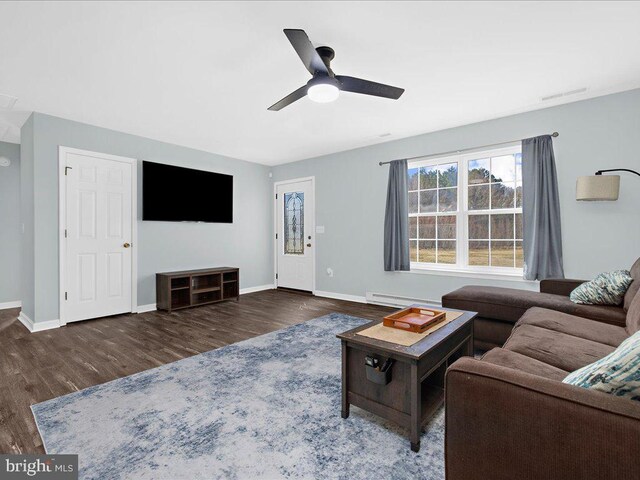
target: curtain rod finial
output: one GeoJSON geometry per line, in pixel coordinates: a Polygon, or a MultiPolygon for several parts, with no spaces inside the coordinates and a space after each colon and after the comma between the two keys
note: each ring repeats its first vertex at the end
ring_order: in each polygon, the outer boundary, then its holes
{"type": "Polygon", "coordinates": [[[553,137],[558,137],[559,135],[560,134],[556,131],[557,132],[554,132],[550,135],[553,137]]]}

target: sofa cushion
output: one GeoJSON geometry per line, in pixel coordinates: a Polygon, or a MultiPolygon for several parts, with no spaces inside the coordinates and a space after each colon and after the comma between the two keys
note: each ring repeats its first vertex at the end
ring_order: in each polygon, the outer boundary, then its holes
{"type": "Polygon", "coordinates": [[[568,297],[559,295],[516,289],[478,286],[466,286],[442,296],[442,305],[447,308],[475,311],[482,317],[515,323],[529,308],[537,306],[608,323],[621,326],[625,326],[626,314],[622,307],[594,305],[582,305],[573,303],[568,297]]]}
{"type": "Polygon", "coordinates": [[[629,307],[627,314],[626,323],[626,329],[628,334],[632,335],[640,330],[640,291],[635,296],[629,307]]]}
{"type": "Polygon", "coordinates": [[[573,290],[570,294],[570,298],[574,303],[592,305],[612,305],[617,306],[623,304],[624,297],[629,287],[633,280],[628,270],[617,270],[615,271],[602,273],[598,275],[591,281],[582,284],[573,290]]]}
{"type": "Polygon", "coordinates": [[[628,311],[632,301],[640,289],[640,257],[630,269],[630,273],[633,281],[627,290],[624,299],[624,307],[625,311],[628,311]]]}
{"type": "Polygon", "coordinates": [[[538,360],[566,371],[573,371],[602,358],[616,349],[612,346],[532,325],[523,324],[515,327],[511,336],[503,348],[538,360]]]}
{"type": "Polygon", "coordinates": [[[500,348],[494,348],[488,352],[482,357],[482,361],[488,362],[493,364],[511,368],[543,377],[554,380],[562,381],[567,376],[569,372],[527,356],[511,351],[500,348]]]}
{"type": "Polygon", "coordinates": [[[572,311],[562,310],[558,309],[558,311],[585,318],[595,320],[609,324],[622,327],[626,326],[626,313],[622,307],[598,305],[588,305],[574,304],[569,300],[576,308],[572,311]]]}
{"type": "Polygon", "coordinates": [[[617,396],[625,397],[633,400],[640,401],[640,331],[624,341],[615,351],[603,358],[568,375],[562,382],[585,388],[593,389],[617,396]]]}
{"type": "Polygon", "coordinates": [[[535,307],[530,309],[522,316],[516,325],[531,325],[551,330],[616,347],[629,337],[625,328],[607,324],[601,322],[542,308],[535,307]]]}

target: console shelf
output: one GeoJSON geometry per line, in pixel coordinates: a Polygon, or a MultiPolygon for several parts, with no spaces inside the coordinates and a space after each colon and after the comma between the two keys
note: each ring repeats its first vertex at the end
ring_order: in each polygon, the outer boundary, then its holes
{"type": "Polygon", "coordinates": [[[170,272],[156,273],[156,282],[157,309],[169,311],[209,304],[231,299],[239,300],[239,269],[232,267],[217,267],[217,268],[170,272]]]}

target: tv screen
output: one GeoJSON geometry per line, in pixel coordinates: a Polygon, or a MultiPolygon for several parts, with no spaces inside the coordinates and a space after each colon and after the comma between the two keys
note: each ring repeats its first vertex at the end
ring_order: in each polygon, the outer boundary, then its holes
{"type": "Polygon", "coordinates": [[[143,161],[142,197],[143,205],[143,220],[151,221],[232,223],[233,217],[233,176],[223,174],[143,161]]]}

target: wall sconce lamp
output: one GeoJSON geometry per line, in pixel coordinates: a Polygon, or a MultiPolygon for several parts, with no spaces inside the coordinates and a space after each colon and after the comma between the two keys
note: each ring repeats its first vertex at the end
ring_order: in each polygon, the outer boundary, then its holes
{"type": "Polygon", "coordinates": [[[602,175],[603,173],[608,172],[620,171],[629,172],[640,176],[639,172],[628,169],[607,169],[598,171],[592,176],[586,176],[578,177],[576,185],[576,200],[581,201],[614,201],[618,199],[619,195],[620,179],[620,175],[602,175]]]}

